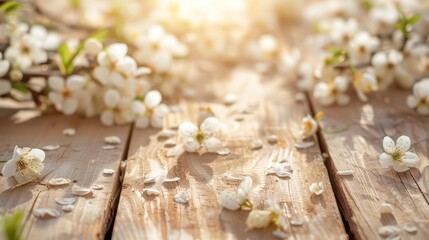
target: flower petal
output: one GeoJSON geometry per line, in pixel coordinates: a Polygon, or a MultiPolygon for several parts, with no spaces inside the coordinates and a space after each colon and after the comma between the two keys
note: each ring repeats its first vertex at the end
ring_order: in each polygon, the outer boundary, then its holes
{"type": "Polygon", "coordinates": [[[150,108],[154,108],[160,104],[162,100],[162,97],[159,91],[154,90],[150,90],[145,96],[144,103],[145,101],[146,106],[150,108]]]}
{"type": "Polygon", "coordinates": [[[221,147],[222,146],[221,142],[218,138],[212,137],[210,137],[206,139],[205,140],[203,143],[204,148],[209,152],[214,152],[218,151],[221,147]]]}
{"type": "Polygon", "coordinates": [[[5,177],[9,177],[14,175],[16,171],[16,160],[8,160],[4,165],[2,171],[2,175],[5,177]]]}
{"type": "Polygon", "coordinates": [[[99,66],[94,69],[93,74],[96,79],[104,85],[108,83],[110,80],[110,75],[109,70],[105,67],[101,67],[99,66]]]}
{"type": "Polygon", "coordinates": [[[182,138],[186,139],[195,138],[193,137],[197,134],[198,128],[193,123],[189,122],[183,122],[179,127],[179,134],[180,134],[182,138]]]}
{"type": "Polygon", "coordinates": [[[33,156],[40,160],[42,162],[44,161],[45,157],[45,152],[43,150],[34,148],[29,151],[28,156],[33,156]]]}
{"type": "Polygon", "coordinates": [[[0,60],[0,77],[2,77],[6,74],[9,69],[10,65],[10,62],[6,60],[0,60]]]}
{"type": "Polygon", "coordinates": [[[63,90],[65,85],[64,82],[64,78],[63,78],[59,76],[50,76],[48,79],[48,84],[50,88],[57,91],[61,91],[63,90]]]}
{"type": "Polygon", "coordinates": [[[120,100],[120,95],[118,91],[111,89],[109,89],[104,95],[104,102],[107,107],[112,108],[113,108],[117,106],[120,100]]]}
{"type": "Polygon", "coordinates": [[[81,89],[85,84],[85,78],[82,76],[76,75],[72,75],[67,79],[67,83],[66,84],[69,89],[73,91],[75,91],[81,89]]]}
{"type": "Polygon", "coordinates": [[[107,126],[112,126],[114,123],[114,115],[113,111],[109,110],[102,112],[101,116],[100,114],[100,119],[102,123],[103,124],[107,126]]]}
{"type": "Polygon", "coordinates": [[[408,167],[417,167],[420,161],[418,155],[412,152],[406,152],[404,155],[404,156],[403,160],[408,167]]]}
{"type": "Polygon", "coordinates": [[[209,136],[212,136],[216,134],[221,128],[221,124],[219,120],[217,118],[213,117],[209,117],[205,119],[201,125],[201,131],[205,134],[209,136]]]}
{"type": "Polygon", "coordinates": [[[393,161],[393,164],[392,165],[395,171],[400,172],[404,172],[408,170],[410,168],[405,164],[401,163],[397,161],[393,161]]]}
{"type": "Polygon", "coordinates": [[[12,86],[10,82],[6,80],[0,80],[0,95],[3,95],[9,93],[10,89],[11,91],[12,86]]]}
{"type": "Polygon", "coordinates": [[[74,98],[70,98],[70,97],[64,100],[62,107],[62,112],[66,115],[71,115],[75,113],[77,109],[78,105],[78,100],[74,98]]]}
{"type": "Polygon", "coordinates": [[[387,168],[391,166],[393,161],[393,159],[391,155],[384,153],[383,152],[380,156],[379,161],[382,166],[382,167],[387,168]]]}
{"type": "Polygon", "coordinates": [[[236,194],[231,192],[221,192],[220,195],[220,202],[223,207],[228,209],[231,210],[236,210],[240,208],[240,204],[237,202],[236,198],[236,194]]]}
{"type": "Polygon", "coordinates": [[[196,141],[190,140],[192,141],[187,141],[183,146],[185,151],[190,152],[194,152],[198,151],[198,150],[200,146],[200,144],[196,141]]]}
{"type": "Polygon", "coordinates": [[[403,153],[404,153],[409,150],[411,145],[411,141],[409,137],[404,135],[398,138],[396,142],[396,149],[398,149],[403,153]]]}
{"type": "Polygon", "coordinates": [[[384,136],[383,143],[383,147],[385,152],[390,154],[394,152],[396,150],[396,146],[395,143],[392,138],[391,138],[387,136],[385,138],[384,136]]]}

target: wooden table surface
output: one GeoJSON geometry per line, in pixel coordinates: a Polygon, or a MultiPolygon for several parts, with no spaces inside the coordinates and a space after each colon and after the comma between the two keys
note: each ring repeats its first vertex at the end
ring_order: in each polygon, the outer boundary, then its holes
{"type": "Polygon", "coordinates": [[[178,157],[167,157],[163,139],[157,136],[159,129],[137,129],[131,125],[103,127],[97,118],[89,119],[51,114],[41,116],[30,109],[2,109],[0,121],[0,159],[10,159],[15,145],[38,148],[54,143],[61,146],[58,150],[47,152],[43,177],[35,182],[13,189],[11,180],[0,176],[0,213],[23,209],[26,213],[23,239],[266,239],[273,239],[272,229],[246,231],[244,224],[249,211],[231,211],[223,209],[219,202],[220,191],[237,189],[239,182],[229,181],[227,175],[236,174],[250,176],[254,183],[249,198],[259,210],[271,199],[279,203],[289,221],[303,221],[301,226],[291,225],[288,232],[289,239],[380,239],[378,227],[391,224],[401,227],[412,222],[418,229],[416,233],[411,234],[401,230],[402,239],[427,239],[429,235],[429,195],[423,184],[428,152],[429,119],[417,115],[404,104],[408,91],[393,89],[387,92],[374,94],[367,104],[354,99],[348,107],[322,107],[309,97],[297,102],[295,97],[296,91],[286,85],[284,77],[258,74],[247,68],[234,68],[226,78],[208,84],[214,95],[201,101],[178,98],[178,110],[166,117],[164,129],[174,128],[185,120],[196,121],[199,106],[210,106],[228,130],[222,138],[224,145],[232,151],[229,155],[186,153],[178,157]],[[410,136],[413,142],[413,148],[422,160],[420,167],[404,173],[381,168],[378,159],[382,150],[382,139],[386,134],[395,138],[403,134],[410,136]],[[47,185],[48,180],[58,177],[71,178],[75,184],[86,187],[102,183],[105,189],[95,190],[93,197],[79,197],[74,210],[55,219],[44,220],[35,218],[31,212],[40,207],[59,208],[54,198],[72,196],[71,185],[52,187],[47,185]],[[337,133],[319,133],[314,147],[300,150],[293,146],[300,141],[299,130],[303,116],[320,111],[326,113],[321,124],[327,128],[347,128],[337,133]],[[162,193],[157,197],[144,194],[144,178],[151,173],[163,174],[167,177],[180,177],[179,182],[152,185],[162,193]],[[293,168],[293,174],[287,179],[265,174],[268,167],[285,158],[293,168]],[[121,138],[121,144],[112,150],[103,150],[104,136],[115,135],[121,138]],[[312,195],[308,189],[311,182],[324,182],[325,190],[321,196],[312,195]],[[228,91],[239,95],[239,100],[231,106],[224,106],[221,99],[228,91]],[[174,202],[175,193],[186,191],[191,196],[187,205],[174,202]],[[393,205],[393,213],[388,215],[380,213],[381,204],[386,202],[393,205]],[[264,143],[262,149],[252,150],[250,144],[253,139],[261,139],[264,143]],[[62,131],[69,126],[77,130],[76,136],[63,136],[62,131]],[[256,110],[248,114],[241,113],[249,103],[257,103],[256,110]],[[351,176],[339,176],[336,170],[350,170],[355,173],[351,176]],[[267,137],[277,135],[280,140],[275,144],[268,144],[267,137]],[[104,168],[116,169],[115,174],[108,176],[102,174],[104,168]]]}

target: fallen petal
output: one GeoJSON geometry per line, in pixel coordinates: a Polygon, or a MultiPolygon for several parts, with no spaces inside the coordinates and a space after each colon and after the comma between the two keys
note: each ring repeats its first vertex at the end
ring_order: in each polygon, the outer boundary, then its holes
{"type": "Polygon", "coordinates": [[[108,150],[115,149],[115,146],[111,145],[105,145],[101,147],[103,148],[101,149],[108,150]]]}
{"type": "Polygon", "coordinates": [[[60,204],[61,205],[69,205],[73,204],[76,200],[76,198],[55,198],[56,203],[60,204]]]}
{"type": "Polygon", "coordinates": [[[301,143],[294,144],[296,145],[294,146],[298,149],[304,149],[309,148],[315,145],[315,142],[303,142],[301,143]]]}
{"type": "Polygon", "coordinates": [[[226,148],[221,148],[223,149],[219,149],[217,152],[218,155],[225,156],[230,154],[230,150],[226,148]]]}
{"type": "Polygon", "coordinates": [[[103,170],[103,174],[108,175],[113,175],[115,172],[115,170],[108,168],[107,168],[103,170]]]}
{"type": "Polygon", "coordinates": [[[180,180],[180,178],[179,177],[175,177],[170,179],[165,179],[164,182],[169,183],[176,182],[180,180]]]}
{"type": "Polygon", "coordinates": [[[263,144],[263,142],[261,140],[257,139],[258,140],[253,140],[251,143],[251,148],[252,150],[256,150],[262,148],[263,144]]]}
{"type": "Polygon", "coordinates": [[[188,202],[189,201],[189,197],[187,193],[185,192],[178,192],[175,196],[175,198],[174,198],[177,203],[181,203],[184,204],[188,202]]]}
{"type": "Polygon", "coordinates": [[[121,141],[119,137],[115,136],[106,136],[104,139],[105,143],[113,145],[117,145],[121,143],[121,141]]]}
{"type": "Polygon", "coordinates": [[[100,184],[94,184],[92,187],[92,189],[96,190],[100,190],[104,189],[104,185],[100,184]]]}
{"type": "Polygon", "coordinates": [[[276,144],[278,141],[278,137],[275,135],[269,135],[267,139],[268,143],[272,144],[276,144]]]}
{"type": "Polygon", "coordinates": [[[74,136],[76,134],[76,130],[73,128],[67,128],[63,130],[63,135],[70,136],[74,136]]]}
{"type": "Polygon", "coordinates": [[[158,196],[160,193],[161,192],[155,189],[144,189],[143,191],[149,196],[153,196],[151,195],[158,196]]]}
{"type": "Polygon", "coordinates": [[[72,188],[72,193],[75,195],[80,196],[84,196],[89,194],[93,192],[92,191],[90,188],[86,188],[76,185],[75,184],[72,188]]]}
{"type": "Polygon", "coordinates": [[[49,185],[56,186],[66,185],[71,183],[71,180],[67,178],[54,178],[48,181],[49,185]]]}
{"type": "Polygon", "coordinates": [[[63,211],[66,212],[72,212],[74,209],[74,205],[64,205],[62,208],[63,211]]]}
{"type": "Polygon", "coordinates": [[[59,211],[55,209],[49,208],[38,208],[33,211],[33,214],[38,218],[57,218],[61,215],[59,211]]]}
{"type": "Polygon", "coordinates": [[[56,150],[60,148],[60,145],[46,145],[42,147],[42,149],[48,151],[52,151],[56,150]]]}
{"type": "Polygon", "coordinates": [[[337,174],[341,176],[346,176],[351,175],[353,174],[353,170],[339,170],[338,169],[337,174]]]}
{"type": "Polygon", "coordinates": [[[413,233],[417,232],[418,229],[417,228],[415,224],[411,223],[408,223],[403,226],[404,231],[408,232],[409,233],[413,233]]]}

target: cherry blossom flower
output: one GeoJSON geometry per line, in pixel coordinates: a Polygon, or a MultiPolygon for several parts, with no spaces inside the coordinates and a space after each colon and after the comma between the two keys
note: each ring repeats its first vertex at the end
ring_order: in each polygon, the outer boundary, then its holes
{"type": "Polygon", "coordinates": [[[352,18],[346,20],[338,18],[337,18],[332,21],[331,26],[330,36],[335,43],[342,44],[348,43],[353,37],[359,29],[358,23],[356,19],[352,18]]]}
{"type": "Polygon", "coordinates": [[[401,172],[407,171],[410,167],[414,167],[418,166],[420,160],[418,156],[413,152],[409,151],[411,144],[411,139],[407,136],[401,136],[396,140],[396,145],[392,138],[386,136],[383,140],[383,147],[385,152],[381,154],[379,160],[381,165],[385,168],[393,167],[394,171],[401,172]]]}
{"type": "Polygon", "coordinates": [[[220,133],[221,127],[221,123],[217,118],[213,117],[208,117],[203,121],[199,127],[190,122],[186,122],[182,123],[179,127],[179,132],[184,141],[184,150],[188,152],[194,152],[198,151],[202,146],[209,152],[215,152],[221,148],[221,142],[216,136],[220,133]]]}
{"type": "Polygon", "coordinates": [[[39,149],[35,149],[26,147],[22,148],[15,146],[14,153],[12,159],[6,162],[2,170],[3,177],[9,177],[13,176],[19,184],[23,184],[31,181],[39,177],[43,171],[44,167],[45,152],[39,149]]]}
{"type": "Polygon", "coordinates": [[[42,49],[39,42],[35,40],[29,35],[24,35],[22,38],[12,41],[10,47],[6,49],[5,58],[14,64],[16,64],[22,71],[29,69],[32,65],[44,63],[48,60],[48,56],[45,50],[42,49]]]}
{"type": "Polygon", "coordinates": [[[326,106],[332,105],[335,103],[341,106],[347,105],[349,103],[350,99],[346,92],[348,88],[349,81],[346,77],[342,76],[337,76],[333,81],[327,82],[321,82],[317,83],[313,91],[313,95],[320,104],[326,106]]]}
{"type": "Polygon", "coordinates": [[[135,117],[134,113],[132,111],[131,107],[132,99],[125,97],[120,95],[119,91],[112,89],[108,89],[104,94],[104,102],[105,108],[103,112],[101,113],[100,118],[102,123],[107,126],[111,126],[115,124],[119,125],[129,123],[133,121],[135,117]]]}
{"type": "Polygon", "coordinates": [[[368,32],[362,31],[356,34],[352,39],[349,44],[349,50],[350,48],[349,54],[351,63],[355,65],[370,62],[371,58],[371,54],[379,47],[380,43],[379,39],[376,37],[371,36],[368,32]]]}
{"type": "Polygon", "coordinates": [[[249,177],[245,177],[238,187],[237,192],[228,192],[224,191],[220,193],[220,202],[223,207],[228,209],[231,210],[237,210],[241,208],[244,209],[252,209],[253,207],[252,203],[248,200],[248,195],[252,187],[252,179],[249,177]]]}
{"type": "Polygon", "coordinates": [[[302,119],[301,134],[300,134],[303,138],[307,138],[315,135],[318,129],[318,124],[316,120],[312,117],[309,115],[302,119]]]}
{"type": "Polygon", "coordinates": [[[403,60],[403,56],[401,52],[392,49],[392,50],[380,52],[375,53],[371,60],[372,65],[374,68],[375,73],[378,78],[379,82],[378,83],[378,87],[383,90],[387,88],[393,82],[395,75],[396,68],[401,64],[403,60]]]}
{"type": "Polygon", "coordinates": [[[136,127],[141,128],[147,128],[149,125],[155,128],[162,128],[163,124],[163,118],[168,114],[169,110],[165,104],[161,104],[162,99],[161,92],[154,90],[148,92],[145,96],[143,101],[139,100],[134,100],[132,104],[132,110],[137,116],[135,122],[136,127]]]}
{"type": "Polygon", "coordinates": [[[429,78],[425,78],[414,85],[413,90],[413,94],[407,97],[407,104],[409,108],[416,109],[417,113],[423,115],[429,115],[429,78]]]}
{"type": "Polygon", "coordinates": [[[366,94],[372,92],[377,91],[378,89],[377,81],[376,77],[372,71],[368,69],[367,69],[354,74],[354,80],[353,85],[355,89],[360,100],[364,102],[368,100],[366,94]]]}
{"type": "Polygon", "coordinates": [[[70,75],[66,81],[63,77],[57,76],[50,76],[48,79],[48,85],[51,90],[49,93],[49,98],[55,106],[57,110],[62,112],[66,115],[70,115],[75,113],[78,108],[79,103],[78,96],[79,92],[81,91],[85,84],[85,77],[78,75],[70,75]]]}

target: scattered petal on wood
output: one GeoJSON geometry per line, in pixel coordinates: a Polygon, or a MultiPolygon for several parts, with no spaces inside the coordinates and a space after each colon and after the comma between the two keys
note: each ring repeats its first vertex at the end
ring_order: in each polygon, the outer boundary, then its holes
{"type": "Polygon", "coordinates": [[[90,188],[86,188],[76,185],[75,184],[72,188],[72,191],[74,195],[80,196],[84,196],[92,193],[92,190],[90,188]]]}
{"type": "Polygon", "coordinates": [[[121,143],[121,139],[119,137],[115,136],[106,136],[104,139],[105,143],[113,145],[117,145],[121,143]]]}
{"type": "Polygon", "coordinates": [[[279,169],[277,169],[277,171],[275,173],[276,176],[282,178],[287,177],[291,177],[289,176],[293,173],[290,171],[279,169]]]}
{"type": "Polygon", "coordinates": [[[158,137],[165,138],[169,138],[173,137],[177,135],[177,132],[173,130],[167,129],[163,129],[165,130],[161,130],[158,134],[158,137]]]}
{"type": "Polygon", "coordinates": [[[160,193],[160,191],[155,189],[144,189],[143,191],[149,196],[158,196],[160,193]]]}
{"type": "Polygon", "coordinates": [[[107,168],[103,170],[103,174],[108,175],[112,175],[116,172],[115,171],[114,169],[107,168]]]}
{"type": "Polygon", "coordinates": [[[302,226],[303,225],[303,221],[299,220],[290,220],[290,224],[293,226],[302,226]]]}
{"type": "Polygon", "coordinates": [[[188,202],[189,201],[189,197],[187,193],[185,192],[179,192],[177,193],[176,194],[174,199],[177,203],[181,203],[184,204],[188,202]]]}
{"type": "Polygon", "coordinates": [[[106,145],[102,146],[102,149],[106,150],[110,150],[115,149],[115,146],[111,145],[106,145]]]}
{"type": "Polygon", "coordinates": [[[408,232],[409,233],[413,233],[417,232],[418,229],[417,228],[415,224],[411,223],[408,223],[403,226],[404,231],[408,232]]]}
{"type": "Polygon", "coordinates": [[[104,185],[100,184],[94,184],[92,187],[92,189],[96,190],[100,190],[104,189],[104,185]]]}
{"type": "Polygon", "coordinates": [[[67,178],[52,178],[54,179],[50,179],[48,183],[50,184],[48,185],[57,186],[66,185],[71,183],[71,180],[67,178]]]}
{"type": "Polygon", "coordinates": [[[63,135],[70,136],[74,136],[76,134],[76,130],[73,128],[67,128],[63,130],[63,135]]]}
{"type": "Polygon", "coordinates": [[[229,174],[226,176],[226,180],[231,181],[240,181],[244,180],[245,176],[241,174],[229,174]]]}
{"type": "Polygon", "coordinates": [[[43,150],[50,151],[54,151],[59,149],[60,147],[60,145],[46,145],[42,147],[43,150]]]}
{"type": "Polygon", "coordinates": [[[267,141],[268,139],[268,143],[272,144],[276,144],[278,141],[278,137],[275,135],[270,135],[269,137],[268,135],[267,141]]]}
{"type": "Polygon", "coordinates": [[[399,236],[400,228],[396,226],[392,225],[385,225],[387,226],[383,226],[378,229],[379,234],[381,237],[386,238],[392,239],[398,236],[399,236]]]}
{"type": "Polygon", "coordinates": [[[262,148],[263,144],[263,142],[261,140],[257,139],[258,140],[253,140],[251,143],[251,148],[252,150],[256,150],[262,148]]]}
{"type": "Polygon", "coordinates": [[[346,176],[351,175],[353,174],[353,170],[339,170],[338,169],[337,174],[341,176],[346,176]]]}
{"type": "Polygon", "coordinates": [[[146,177],[144,180],[144,184],[156,183],[154,182],[156,182],[156,178],[154,177],[146,177]]]}
{"type": "Polygon", "coordinates": [[[74,205],[64,205],[62,208],[63,211],[66,212],[72,212],[74,209],[74,205]]]}
{"type": "Polygon", "coordinates": [[[61,215],[59,211],[55,209],[49,208],[38,208],[33,211],[33,214],[38,218],[57,218],[61,215]]]}
{"type": "Polygon", "coordinates": [[[217,152],[218,155],[225,156],[230,154],[230,150],[226,148],[221,148],[223,149],[219,149],[217,152]]]}
{"type": "Polygon", "coordinates": [[[180,180],[180,178],[179,177],[175,177],[170,179],[165,179],[164,182],[169,183],[176,182],[180,180]]]}
{"type": "Polygon", "coordinates": [[[231,105],[235,103],[238,99],[238,96],[236,94],[232,93],[229,93],[225,95],[223,101],[225,105],[231,105]]]}
{"type": "Polygon", "coordinates": [[[176,146],[176,144],[177,144],[175,140],[171,139],[170,139],[166,141],[165,140],[164,147],[170,148],[176,146]]]}
{"type": "Polygon", "coordinates": [[[295,147],[298,149],[304,149],[309,148],[315,145],[315,142],[303,142],[295,144],[295,147]]]}
{"type": "Polygon", "coordinates": [[[391,213],[393,212],[393,206],[391,204],[387,203],[383,203],[382,202],[380,211],[382,214],[391,213]]]}
{"type": "Polygon", "coordinates": [[[76,200],[76,198],[55,198],[56,203],[60,204],[61,205],[69,205],[73,204],[76,200]]]}

